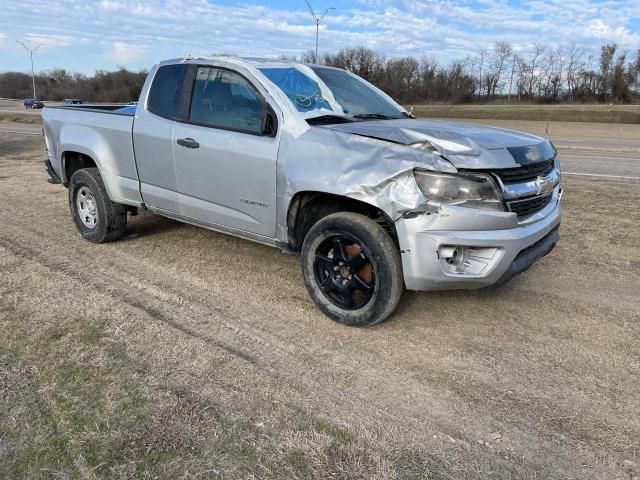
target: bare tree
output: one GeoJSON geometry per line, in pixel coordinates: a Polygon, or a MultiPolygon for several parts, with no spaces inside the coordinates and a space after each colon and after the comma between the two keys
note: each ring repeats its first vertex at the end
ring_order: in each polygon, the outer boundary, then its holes
{"type": "Polygon", "coordinates": [[[572,43],[568,49],[567,58],[568,60],[566,74],[567,95],[570,102],[574,100],[578,84],[580,72],[584,70],[584,61],[585,51],[574,43],[572,43]]]}
{"type": "Polygon", "coordinates": [[[532,99],[534,95],[534,87],[539,86],[540,74],[540,67],[546,47],[544,45],[536,43],[533,48],[533,52],[530,56],[527,63],[523,65],[525,68],[524,72],[526,76],[527,94],[528,99],[532,99]]]}
{"type": "Polygon", "coordinates": [[[630,94],[630,88],[633,82],[633,80],[626,67],[626,62],[628,51],[626,51],[619,55],[613,68],[612,67],[611,80],[611,94],[612,100],[618,103],[628,101],[630,94]]]}
{"type": "Polygon", "coordinates": [[[637,49],[635,60],[630,64],[629,70],[634,86],[640,91],[640,49],[637,49]]]}
{"type": "Polygon", "coordinates": [[[513,54],[511,57],[510,66],[510,75],[508,93],[508,103],[512,102],[511,101],[512,90],[514,78],[515,70],[516,72],[516,67],[519,63],[520,59],[517,55],[513,54]]]}
{"type": "Polygon", "coordinates": [[[502,88],[501,80],[508,61],[512,55],[513,49],[509,43],[505,42],[497,42],[494,46],[490,59],[488,68],[488,72],[485,77],[487,89],[487,98],[489,99],[496,96],[496,90],[501,90],[502,88]]]}
{"type": "Polygon", "coordinates": [[[615,44],[608,44],[601,47],[600,64],[599,95],[601,101],[606,101],[608,96],[611,83],[611,76],[615,54],[618,46],[615,44]]]}
{"type": "Polygon", "coordinates": [[[482,47],[479,51],[476,62],[478,70],[478,74],[477,76],[479,84],[477,94],[478,97],[482,96],[483,90],[483,69],[485,66],[487,59],[489,55],[489,51],[487,47],[482,47]]]}

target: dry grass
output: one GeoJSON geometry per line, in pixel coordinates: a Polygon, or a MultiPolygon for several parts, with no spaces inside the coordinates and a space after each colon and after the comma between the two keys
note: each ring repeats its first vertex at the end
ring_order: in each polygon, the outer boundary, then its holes
{"type": "Polygon", "coordinates": [[[42,119],[41,115],[27,114],[20,113],[4,112],[0,111],[0,122],[26,123],[29,124],[38,124],[42,123],[42,119]]]}
{"type": "MultiPolygon", "coordinates": [[[[413,112],[417,117],[467,119],[508,120],[529,121],[562,122],[598,123],[619,124],[640,124],[640,105],[486,105],[456,105],[439,104],[435,105],[414,105],[413,112]]],[[[0,122],[35,123],[41,123],[41,116],[18,112],[0,112],[0,122]]]]}
{"type": "Polygon", "coordinates": [[[0,478],[147,478],[536,479],[632,479],[638,475],[640,426],[640,313],[640,220],[637,211],[640,195],[639,183],[567,178],[562,242],[554,253],[498,292],[407,293],[394,319],[376,328],[364,330],[342,328],[321,316],[309,300],[300,279],[298,259],[252,243],[183,225],[145,213],[131,219],[127,237],[116,244],[96,246],[80,240],[69,218],[65,189],[46,183],[41,164],[41,138],[0,135],[0,379],[0,478]]]}
{"type": "Polygon", "coordinates": [[[640,124],[640,105],[576,105],[572,104],[560,105],[452,105],[440,104],[438,105],[414,105],[413,114],[420,117],[506,120],[520,120],[566,122],[616,123],[627,124],[640,124]]]}

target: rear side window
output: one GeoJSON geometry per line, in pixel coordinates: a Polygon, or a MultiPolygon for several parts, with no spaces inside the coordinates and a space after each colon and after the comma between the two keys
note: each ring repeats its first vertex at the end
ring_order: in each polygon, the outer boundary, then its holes
{"type": "Polygon", "coordinates": [[[148,110],[157,115],[168,118],[178,118],[180,109],[180,100],[182,91],[182,87],[185,77],[187,69],[187,64],[161,66],[156,73],[150,89],[148,103],[148,110]]]}
{"type": "Polygon", "coordinates": [[[195,123],[218,128],[256,134],[261,134],[262,126],[263,102],[258,92],[246,79],[236,72],[224,69],[208,67],[199,67],[197,71],[192,96],[189,120],[195,123]]]}

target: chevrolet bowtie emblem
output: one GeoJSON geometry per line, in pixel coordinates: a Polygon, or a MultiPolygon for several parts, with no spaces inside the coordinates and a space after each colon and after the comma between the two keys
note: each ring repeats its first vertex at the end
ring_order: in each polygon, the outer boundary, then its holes
{"type": "Polygon", "coordinates": [[[538,195],[548,194],[548,193],[552,192],[555,186],[554,180],[550,178],[538,177],[536,180],[537,189],[538,191],[538,195]]]}

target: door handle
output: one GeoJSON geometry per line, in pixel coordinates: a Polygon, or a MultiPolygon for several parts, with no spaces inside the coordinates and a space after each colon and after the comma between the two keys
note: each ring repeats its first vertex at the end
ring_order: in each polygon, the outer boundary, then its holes
{"type": "Polygon", "coordinates": [[[188,148],[199,148],[199,145],[200,146],[198,142],[192,138],[186,138],[182,139],[178,139],[177,142],[178,145],[188,148]]]}

